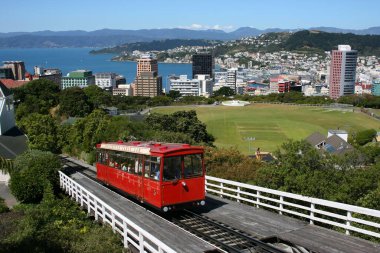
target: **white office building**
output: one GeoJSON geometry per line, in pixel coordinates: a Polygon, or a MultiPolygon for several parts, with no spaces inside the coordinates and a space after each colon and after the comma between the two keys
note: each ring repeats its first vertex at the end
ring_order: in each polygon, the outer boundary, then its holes
{"type": "Polygon", "coordinates": [[[170,84],[170,90],[174,90],[179,91],[182,96],[200,96],[201,94],[201,81],[197,79],[193,79],[189,80],[187,75],[180,75],[179,77],[175,76],[170,78],[169,80],[170,84]]]}
{"type": "Polygon", "coordinates": [[[130,84],[121,84],[117,86],[119,87],[113,89],[112,91],[112,95],[115,96],[119,95],[124,96],[133,96],[133,92],[132,85],[130,84]]]}
{"type": "Polygon", "coordinates": [[[116,76],[118,76],[114,73],[96,73],[95,76],[95,84],[99,87],[103,89],[115,88],[116,86],[116,76]]]}

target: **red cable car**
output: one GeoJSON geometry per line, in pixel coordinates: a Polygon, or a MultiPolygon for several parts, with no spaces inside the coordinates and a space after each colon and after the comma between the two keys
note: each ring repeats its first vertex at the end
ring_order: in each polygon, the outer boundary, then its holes
{"type": "Polygon", "coordinates": [[[205,173],[203,157],[204,151],[203,147],[184,144],[141,142],[137,141],[127,142],[117,141],[119,142],[112,142],[97,144],[97,178],[107,184],[117,188],[146,203],[165,212],[186,205],[205,205],[205,173]]]}

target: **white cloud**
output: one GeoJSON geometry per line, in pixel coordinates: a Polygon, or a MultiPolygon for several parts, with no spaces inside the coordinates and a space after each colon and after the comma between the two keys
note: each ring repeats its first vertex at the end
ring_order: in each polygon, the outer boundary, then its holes
{"type": "Polygon", "coordinates": [[[192,24],[189,26],[179,26],[178,28],[186,29],[197,30],[204,30],[211,29],[222,30],[229,31],[233,29],[235,27],[231,25],[222,26],[222,25],[215,24],[217,25],[210,25],[196,24],[192,24]]]}

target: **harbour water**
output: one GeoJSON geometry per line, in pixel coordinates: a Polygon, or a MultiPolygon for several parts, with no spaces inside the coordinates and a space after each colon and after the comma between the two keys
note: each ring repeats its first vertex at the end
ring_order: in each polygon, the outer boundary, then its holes
{"type": "MultiPolygon", "coordinates": [[[[110,54],[93,55],[88,53],[95,48],[29,48],[13,49],[0,49],[0,65],[4,61],[24,61],[27,71],[33,74],[33,70],[34,66],[40,66],[44,68],[59,68],[62,72],[64,76],[71,71],[79,69],[85,69],[93,71],[93,73],[106,72],[113,72],[122,75],[127,79],[127,83],[131,82],[135,79],[136,73],[136,62],[114,62],[110,60],[114,55],[110,54]]],[[[159,63],[159,75],[161,75],[163,80],[163,86],[168,91],[167,82],[167,76],[173,74],[177,75],[184,74],[190,76],[192,71],[191,68],[191,64],[159,63]]]]}

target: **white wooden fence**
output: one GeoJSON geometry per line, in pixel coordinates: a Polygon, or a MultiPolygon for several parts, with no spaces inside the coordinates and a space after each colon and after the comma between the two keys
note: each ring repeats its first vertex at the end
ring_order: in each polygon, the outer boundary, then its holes
{"type": "Polygon", "coordinates": [[[277,211],[280,215],[286,213],[299,218],[309,220],[310,224],[318,223],[325,224],[343,229],[349,235],[351,231],[378,238],[380,238],[380,211],[356,206],[299,195],[270,189],[218,178],[209,176],[206,176],[206,192],[214,194],[241,202],[249,203],[254,205],[258,208],[263,207],[277,211]],[[378,222],[372,221],[377,218],[378,222]]]}
{"type": "Polygon", "coordinates": [[[117,211],[73,180],[62,172],[59,172],[60,178],[60,186],[82,206],[87,208],[88,213],[94,214],[96,221],[100,217],[104,223],[108,223],[112,228],[114,232],[118,232],[123,237],[124,247],[127,247],[129,243],[134,246],[141,253],[148,251],[154,253],[174,253],[176,252],[158,239],[147,232],[131,221],[126,217],[117,211]]]}

